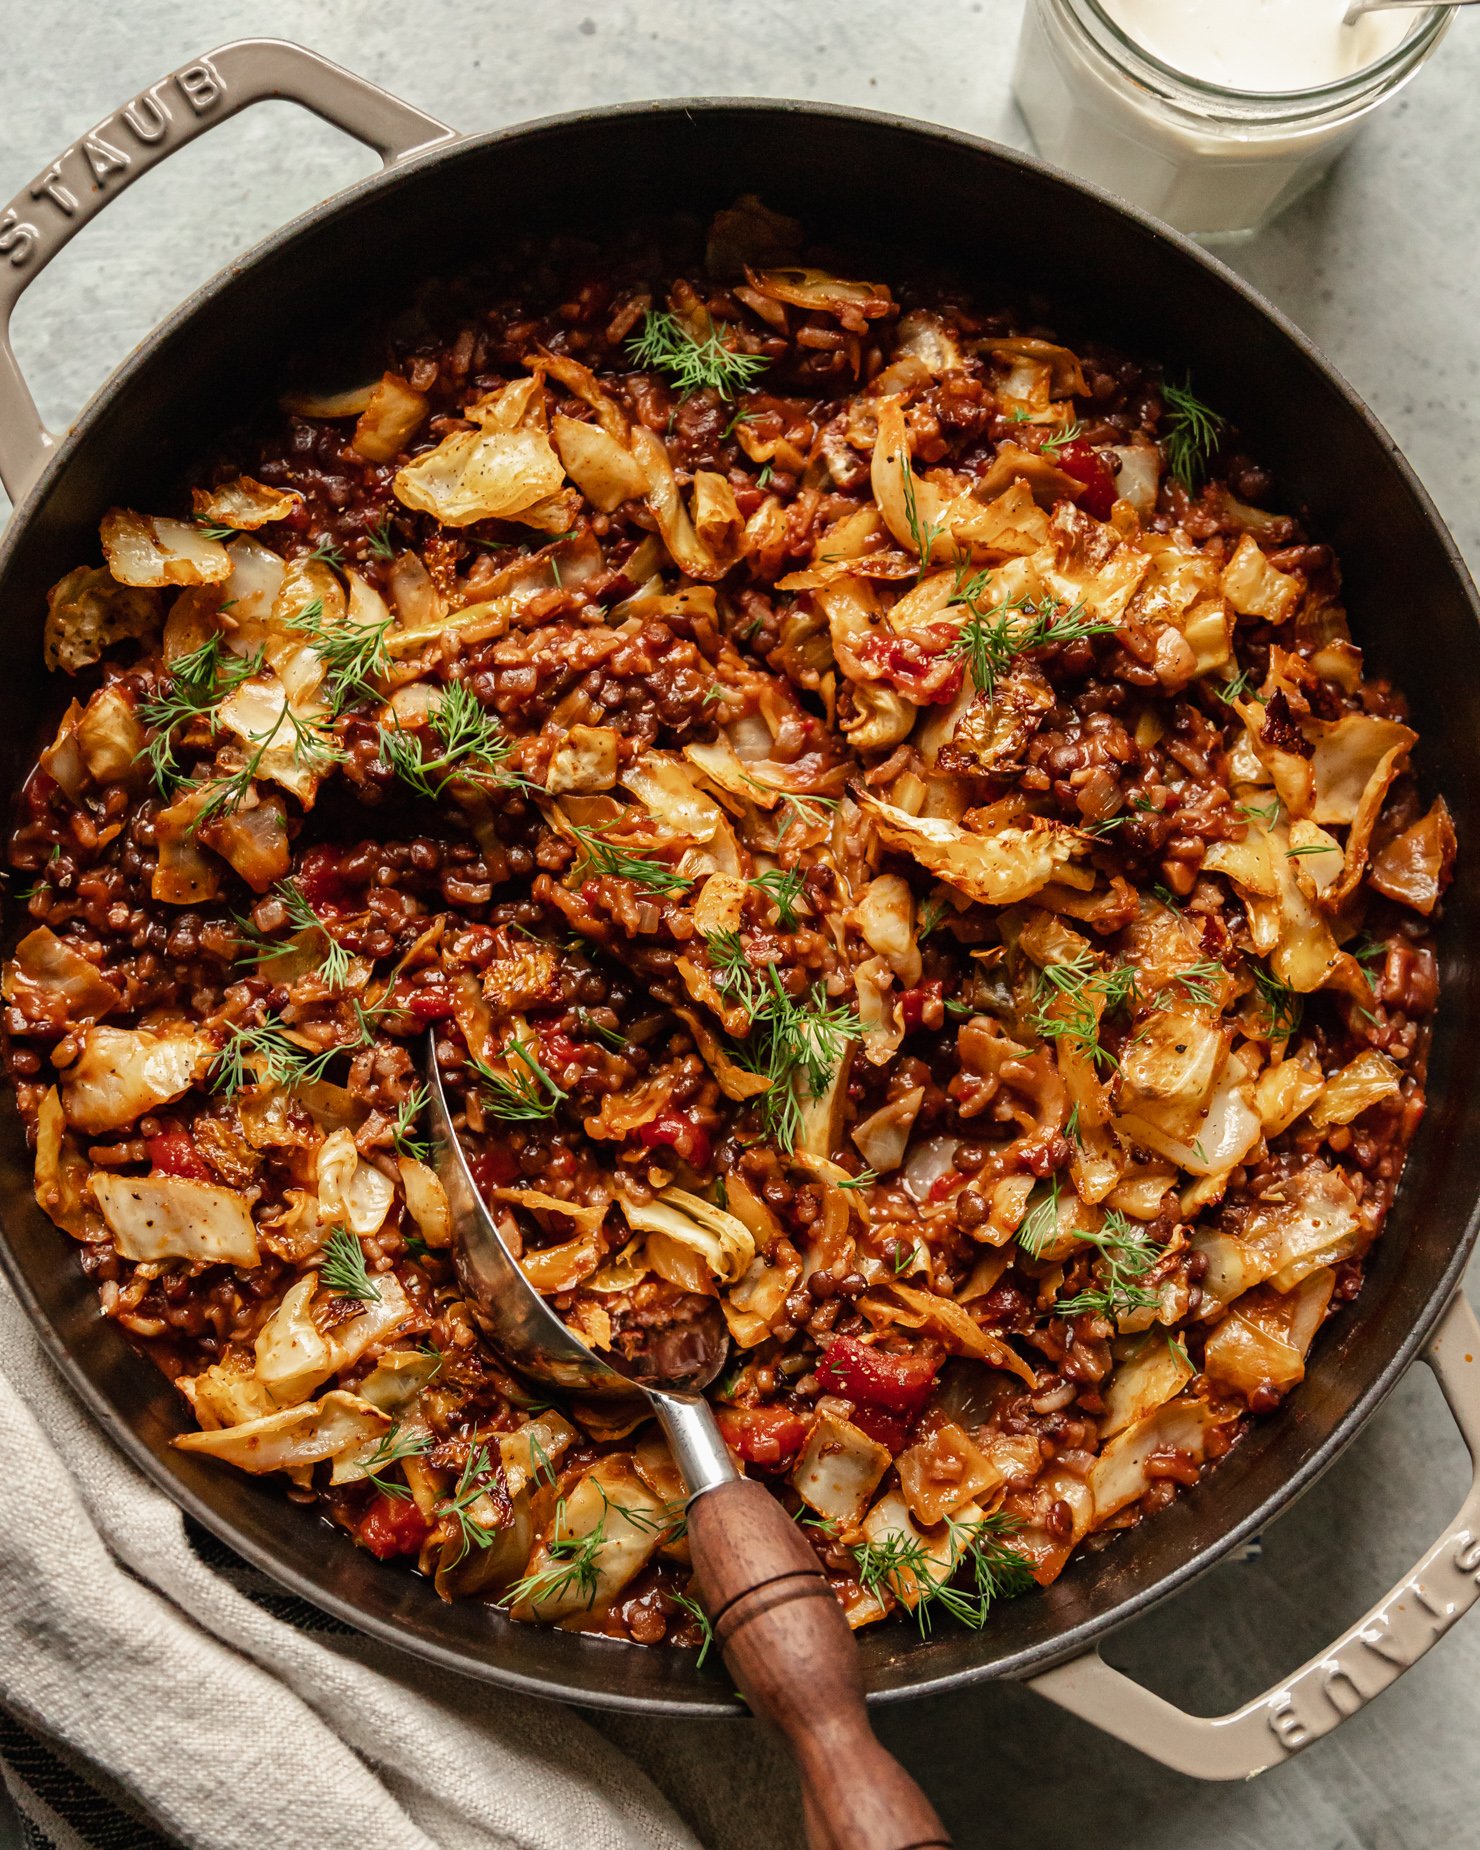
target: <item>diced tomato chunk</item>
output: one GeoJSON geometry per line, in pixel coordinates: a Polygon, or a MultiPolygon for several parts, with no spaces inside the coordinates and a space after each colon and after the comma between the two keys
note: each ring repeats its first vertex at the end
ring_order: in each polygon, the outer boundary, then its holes
{"type": "Polygon", "coordinates": [[[750,1408],[722,1408],[718,1410],[718,1420],[727,1445],[746,1463],[764,1467],[774,1467],[787,1463],[800,1449],[807,1431],[807,1421],[783,1406],[750,1408]]]}
{"type": "Polygon", "coordinates": [[[905,1449],[912,1421],[908,1416],[864,1405],[856,1405],[851,1421],[870,1438],[883,1445],[894,1455],[905,1449]]]}
{"type": "Polygon", "coordinates": [[[370,1503],[360,1521],[357,1532],[359,1540],[379,1559],[417,1553],[430,1530],[430,1525],[413,1500],[378,1493],[370,1503]]]}
{"type": "Polygon", "coordinates": [[[562,1029],[542,1027],[537,1030],[541,1063],[552,1076],[558,1076],[579,1060],[579,1053],[576,1043],[562,1029]]]}
{"type": "Polygon", "coordinates": [[[917,1353],[893,1354],[844,1335],[829,1340],[825,1355],[817,1370],[818,1379],[829,1391],[846,1397],[858,1405],[904,1416],[907,1421],[918,1417],[929,1399],[940,1364],[938,1359],[917,1353]]]}
{"type": "Polygon", "coordinates": [[[313,909],[321,913],[343,913],[357,911],[364,907],[361,891],[344,877],[340,870],[342,857],[340,851],[328,846],[320,845],[308,849],[303,855],[296,878],[299,886],[313,909]]]}
{"type": "Polygon", "coordinates": [[[452,1017],[454,1009],[451,997],[445,989],[437,986],[417,988],[411,992],[404,1005],[407,1011],[423,1026],[452,1017]]]}
{"type": "Polygon", "coordinates": [[[1096,519],[1108,520],[1117,496],[1115,478],[1108,465],[1089,444],[1081,440],[1075,440],[1059,447],[1055,453],[1055,459],[1062,470],[1084,486],[1084,492],[1077,503],[1096,519]]]}
{"type": "Polygon", "coordinates": [[[943,998],[943,982],[939,979],[929,979],[902,993],[900,997],[900,1010],[903,1024],[907,1031],[917,1028],[921,1025],[927,1005],[932,1002],[940,1003],[943,998]]]}
{"type": "Polygon", "coordinates": [[[511,1153],[503,1145],[493,1144],[469,1159],[469,1167],[481,1195],[487,1198],[493,1188],[506,1186],[513,1182],[519,1173],[518,1166],[511,1153]]]}
{"type": "Polygon", "coordinates": [[[859,657],[868,662],[877,664],[897,686],[918,704],[949,704],[959,693],[963,677],[963,667],[959,661],[945,659],[938,648],[931,648],[912,637],[876,637],[867,638],[858,648],[859,657]]]}
{"type": "Polygon", "coordinates": [[[638,1139],[648,1148],[663,1146],[671,1147],[695,1168],[702,1169],[708,1165],[711,1153],[711,1141],[706,1130],[689,1114],[672,1110],[663,1110],[652,1120],[638,1129],[638,1139]]]}
{"type": "Polygon", "coordinates": [[[179,1122],[170,1122],[155,1136],[145,1142],[153,1173],[206,1182],[214,1180],[212,1173],[201,1157],[188,1131],[179,1122]]]}

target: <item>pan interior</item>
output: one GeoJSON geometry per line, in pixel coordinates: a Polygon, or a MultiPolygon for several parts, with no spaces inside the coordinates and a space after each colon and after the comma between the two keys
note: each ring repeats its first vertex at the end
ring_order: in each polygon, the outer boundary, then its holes
{"type": "MultiPolygon", "coordinates": [[[[14,791],[62,702],[40,665],[45,589],[79,560],[95,557],[98,516],[115,501],[141,507],[171,491],[220,430],[281,384],[283,357],[303,347],[305,328],[334,332],[404,303],[410,279],[456,274],[523,231],[607,236],[623,216],[684,210],[701,217],[751,191],[891,282],[943,261],[981,301],[1023,304],[1070,339],[1087,333],[1196,379],[1209,402],[1227,407],[1291,504],[1343,559],[1352,630],[1376,670],[1389,673],[1410,698],[1425,785],[1444,789],[1462,844],[1480,835],[1472,740],[1480,737],[1480,636],[1474,592],[1437,517],[1386,435],[1307,345],[1238,281],[1187,243],[1034,163],[960,136],[875,116],[787,104],[689,103],[619,109],[484,137],[365,183],[280,235],[191,301],[143,347],[89,408],[11,527],[0,560],[0,772],[14,791]]],[[[1430,1107],[1361,1297],[1322,1332],[1306,1383],[1170,1509],[1071,1568],[1047,1591],[1002,1606],[982,1634],[951,1630],[921,1641],[902,1622],[868,1629],[859,1638],[870,1689],[885,1698],[1046,1666],[1187,1580],[1275,1513],[1328,1464],[1403,1371],[1455,1285],[1476,1234],[1480,1101],[1461,1050],[1480,1041],[1480,865],[1462,851],[1441,937],[1443,993],[1430,1072],[1430,1107]]],[[[133,1457],[209,1529],[282,1582],[350,1622],[451,1667],[540,1694],[612,1706],[719,1714],[734,1709],[722,1670],[695,1674],[691,1657],[513,1624],[484,1606],[443,1606],[428,1582],[381,1564],[264,1483],[169,1449],[184,1424],[173,1390],[99,1313],[67,1240],[32,1203],[26,1143],[10,1099],[0,1109],[0,1186],[8,1270],[69,1379],[133,1457]]]]}

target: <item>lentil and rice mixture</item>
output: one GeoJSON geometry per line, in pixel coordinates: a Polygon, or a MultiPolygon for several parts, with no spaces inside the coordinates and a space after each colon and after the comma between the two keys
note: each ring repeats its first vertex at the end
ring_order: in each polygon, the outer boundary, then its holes
{"type": "Polygon", "coordinates": [[[1298,1384],[1320,1324],[1358,1290],[1420,1112],[1437,969],[1429,935],[1455,852],[1446,807],[1419,801],[1402,701],[1349,640],[1337,559],[1288,512],[1227,421],[1181,381],[938,288],[859,280],[804,261],[800,228],[745,199],[703,231],[671,226],[607,251],[554,245],[501,275],[430,291],[385,337],[381,377],[340,395],[290,394],[166,513],[108,512],[100,565],[81,564],[52,591],[45,647],[77,694],[26,786],[8,852],[23,922],[3,977],[7,1068],[35,1146],[37,1199],[74,1240],[103,1310],[172,1376],[199,1426],[176,1443],[283,1485],[365,1548],[433,1576],[439,1593],[642,1643],[701,1643],[676,1474],[654,1425],[532,1391],[483,1342],[455,1284],[446,1200],[427,1161],[418,1050],[429,1026],[475,1175],[533,1282],[596,1348],[629,1356],[657,1332],[724,1317],[732,1352],[711,1394],[734,1455],[803,1521],[851,1621],[965,1622],[1162,1507],[1298,1384]]]}

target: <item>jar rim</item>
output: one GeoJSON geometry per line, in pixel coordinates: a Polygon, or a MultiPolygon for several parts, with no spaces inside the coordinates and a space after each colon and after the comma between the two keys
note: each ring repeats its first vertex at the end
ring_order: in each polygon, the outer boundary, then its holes
{"type": "Polygon", "coordinates": [[[1414,24],[1394,48],[1352,74],[1321,84],[1281,90],[1251,90],[1200,78],[1165,62],[1128,34],[1107,12],[1099,0],[1064,0],[1070,10],[1086,13],[1111,43],[1100,48],[1120,58],[1132,74],[1144,80],[1149,74],[1161,79],[1164,85],[1195,97],[1225,102],[1258,112],[1261,108],[1307,104],[1316,110],[1360,98],[1389,79],[1404,76],[1429,52],[1450,23],[1456,7],[1441,3],[1417,10],[1414,24]]]}

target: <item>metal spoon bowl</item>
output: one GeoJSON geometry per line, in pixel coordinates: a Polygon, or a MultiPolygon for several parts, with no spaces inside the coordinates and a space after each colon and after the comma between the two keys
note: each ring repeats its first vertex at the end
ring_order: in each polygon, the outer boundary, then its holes
{"type": "Polygon", "coordinates": [[[505,1242],[497,1221],[480,1194],[454,1126],[435,1050],[435,1033],[429,1029],[422,1050],[434,1168],[447,1196],[452,1224],[452,1256],[469,1305],[488,1338],[519,1373],[569,1393],[599,1399],[648,1398],[657,1414],[691,1495],[737,1476],[703,1390],[720,1374],[728,1355],[729,1338],[717,1306],[696,1322],[659,1332],[634,1358],[602,1359],[563,1321],[528,1280],[505,1242]]]}

